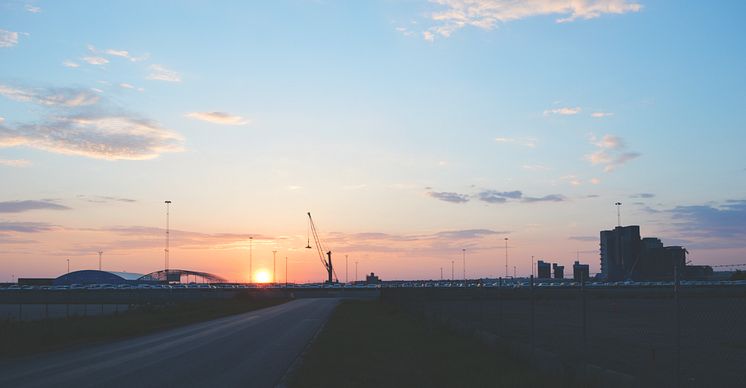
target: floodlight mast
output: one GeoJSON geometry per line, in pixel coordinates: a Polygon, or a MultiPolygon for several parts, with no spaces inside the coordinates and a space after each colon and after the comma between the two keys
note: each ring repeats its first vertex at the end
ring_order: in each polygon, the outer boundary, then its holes
{"type": "MultiPolygon", "coordinates": [[[[331,254],[332,256],[332,251],[326,251],[326,253],[318,234],[316,227],[313,220],[310,212],[307,213],[309,220],[310,230],[314,237],[316,249],[320,260],[327,272],[328,277],[327,282],[331,284],[332,283],[337,282],[336,278],[336,274],[333,268],[331,254]]],[[[310,245],[306,247],[310,247],[310,245]]]]}

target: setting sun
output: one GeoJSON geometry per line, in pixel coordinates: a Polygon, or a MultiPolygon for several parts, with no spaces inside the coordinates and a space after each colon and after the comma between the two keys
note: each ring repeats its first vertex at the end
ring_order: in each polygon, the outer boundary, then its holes
{"type": "Polygon", "coordinates": [[[255,282],[260,283],[269,283],[271,280],[271,276],[268,272],[264,270],[260,270],[255,273],[254,278],[255,282]]]}

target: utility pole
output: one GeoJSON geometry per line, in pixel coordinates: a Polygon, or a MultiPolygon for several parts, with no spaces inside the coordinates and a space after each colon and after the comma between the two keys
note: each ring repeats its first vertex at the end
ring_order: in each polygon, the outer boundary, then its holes
{"type": "Polygon", "coordinates": [[[70,271],[70,259],[68,258],[66,259],[67,263],[67,272],[69,275],[70,271]]]}
{"type": "Polygon", "coordinates": [[[355,283],[359,282],[358,281],[358,261],[355,261],[355,283]]]}
{"type": "Polygon", "coordinates": [[[164,268],[167,273],[169,266],[169,256],[170,234],[170,205],[173,201],[167,200],[165,201],[167,213],[166,211],[166,246],[164,251],[165,255],[165,263],[164,268]]]}
{"type": "Polygon", "coordinates": [[[273,250],[273,272],[272,283],[275,284],[277,283],[276,272],[276,256],[277,250],[273,250]]]}
{"type": "Polygon", "coordinates": [[[464,282],[466,281],[465,264],[465,254],[466,248],[462,249],[462,253],[463,267],[463,278],[464,282]]]}
{"type": "Polygon", "coordinates": [[[508,238],[506,237],[504,238],[505,242],[505,276],[507,279],[508,275],[508,238]]]}
{"type": "Polygon", "coordinates": [[[452,260],[452,275],[451,280],[454,281],[455,279],[454,268],[455,262],[456,261],[452,260]]]}
{"type": "Polygon", "coordinates": [[[249,237],[250,241],[250,283],[253,283],[253,240],[253,236],[251,236],[249,237]]]}
{"type": "Polygon", "coordinates": [[[516,272],[517,270],[515,265],[514,267],[514,275],[513,277],[515,280],[516,276],[516,272]]]}
{"type": "Polygon", "coordinates": [[[443,278],[443,267],[440,267],[440,279],[442,282],[443,278]]]}
{"type": "Polygon", "coordinates": [[[102,257],[103,251],[98,251],[99,259],[99,271],[103,270],[102,269],[102,257]]]}
{"type": "Polygon", "coordinates": [[[286,255],[285,260],[285,286],[287,289],[288,283],[288,258],[286,255]]]}
{"type": "Polygon", "coordinates": [[[349,283],[348,276],[348,256],[346,253],[345,258],[345,283],[349,283]]]}
{"type": "Polygon", "coordinates": [[[531,275],[533,278],[534,274],[534,257],[532,254],[531,259],[531,275]]]}

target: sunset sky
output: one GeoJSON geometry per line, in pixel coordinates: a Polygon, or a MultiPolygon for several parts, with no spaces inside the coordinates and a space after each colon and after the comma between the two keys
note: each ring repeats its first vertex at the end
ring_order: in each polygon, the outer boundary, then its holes
{"type": "Polygon", "coordinates": [[[239,282],[249,279],[249,237],[253,237],[253,269],[272,271],[272,250],[277,250],[278,281],[284,281],[284,258],[288,256],[290,281],[321,281],[325,275],[315,251],[306,249],[309,210],[328,249],[333,250],[339,279],[345,281],[344,255],[349,255],[349,279],[374,271],[384,279],[439,279],[441,266],[447,278],[456,259],[456,278],[461,276],[462,249],[466,249],[467,277],[505,276],[505,240],[507,236],[510,274],[529,275],[532,256],[570,266],[577,256],[599,272],[598,231],[617,225],[616,201],[621,202],[621,223],[641,225],[642,235],[660,237],[666,245],[685,245],[694,264],[746,264],[746,22],[746,1],[696,2],[634,0],[450,0],[366,1],[298,0],[255,2],[233,1],[0,1],[0,282],[16,277],[55,277],[65,272],[68,257],[72,270],[97,268],[99,250],[104,251],[104,269],[146,273],[164,268],[165,200],[171,200],[171,267],[211,272],[239,282]]]}

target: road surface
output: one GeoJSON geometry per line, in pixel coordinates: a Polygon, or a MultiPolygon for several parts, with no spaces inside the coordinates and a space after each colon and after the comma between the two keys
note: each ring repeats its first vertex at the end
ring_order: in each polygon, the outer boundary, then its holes
{"type": "Polygon", "coordinates": [[[173,329],[145,336],[70,351],[66,351],[0,363],[0,387],[139,387],[203,387],[210,386],[233,387],[271,387],[277,384],[296,358],[330,315],[337,303],[338,299],[300,299],[277,306],[173,329]]]}

